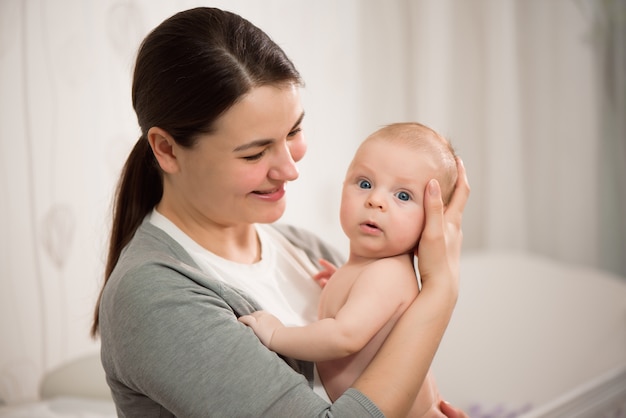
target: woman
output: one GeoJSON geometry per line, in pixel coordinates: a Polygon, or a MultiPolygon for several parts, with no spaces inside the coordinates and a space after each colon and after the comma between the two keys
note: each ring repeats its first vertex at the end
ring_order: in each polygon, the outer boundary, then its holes
{"type": "MultiPolygon", "coordinates": [[[[98,304],[92,333],[100,333],[102,361],[119,416],[286,416],[405,416],[420,388],[452,312],[458,293],[458,261],[461,243],[460,218],[469,190],[463,174],[450,207],[443,213],[439,185],[432,181],[426,194],[426,225],[418,254],[424,287],[417,304],[411,304],[363,375],[333,405],[325,401],[312,363],[283,359],[265,348],[237,318],[265,308],[290,324],[314,320],[317,293],[311,276],[318,270],[317,260],[324,258],[339,266],[343,261],[340,255],[314,236],[296,228],[274,225],[285,210],[285,184],[299,177],[295,164],[304,156],[306,146],[301,126],[304,113],[300,100],[301,77],[284,53],[266,34],[238,15],[216,9],[198,8],[176,14],[159,25],[142,43],[136,60],[132,97],[142,134],[128,158],[118,188],[104,284],[98,304]]],[[[444,404],[441,409],[450,417],[467,415],[444,404]]]]}

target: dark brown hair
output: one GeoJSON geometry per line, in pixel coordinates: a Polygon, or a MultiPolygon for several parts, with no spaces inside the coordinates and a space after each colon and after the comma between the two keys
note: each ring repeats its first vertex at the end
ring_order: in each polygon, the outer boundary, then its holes
{"type": "Polygon", "coordinates": [[[192,148],[200,134],[210,133],[217,118],[225,112],[254,87],[290,83],[303,85],[301,77],[282,49],[260,29],[239,15],[218,9],[201,7],[180,12],[161,23],[144,39],[139,49],[135,65],[132,88],[132,102],[142,134],[129,155],[121,173],[114,200],[112,226],[104,282],[95,310],[91,333],[94,337],[98,334],[100,300],[105,285],[119,259],[122,250],[129,242],[144,218],[161,199],[163,190],[161,172],[147,140],[147,131],[156,125],[169,133],[180,146],[192,148]]]}

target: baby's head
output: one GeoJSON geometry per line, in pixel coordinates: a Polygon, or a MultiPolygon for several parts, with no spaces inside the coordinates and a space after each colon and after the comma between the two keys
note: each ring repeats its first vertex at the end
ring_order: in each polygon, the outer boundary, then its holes
{"type": "Polygon", "coordinates": [[[347,171],[343,186],[340,216],[341,226],[351,242],[351,256],[378,258],[410,253],[414,250],[423,230],[425,219],[423,200],[428,182],[434,178],[440,183],[444,205],[448,204],[454,191],[457,175],[455,153],[447,141],[433,130],[419,123],[397,123],[383,127],[366,138],[358,149],[347,171]]]}
{"type": "Polygon", "coordinates": [[[443,204],[447,206],[453,194],[458,176],[456,162],[456,154],[449,141],[434,130],[426,126],[416,122],[404,122],[402,123],[396,123],[385,126],[376,131],[367,137],[360,147],[364,147],[369,141],[384,141],[395,144],[404,145],[419,152],[430,153],[437,158],[432,159],[438,164],[436,179],[439,183],[441,188],[443,204]]]}

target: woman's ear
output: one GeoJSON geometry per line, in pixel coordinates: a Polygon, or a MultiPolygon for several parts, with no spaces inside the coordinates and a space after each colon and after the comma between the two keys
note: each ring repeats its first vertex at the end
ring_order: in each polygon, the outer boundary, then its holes
{"type": "Polygon", "coordinates": [[[153,153],[159,165],[164,172],[171,173],[178,171],[178,161],[174,150],[175,148],[175,142],[172,136],[166,131],[158,127],[152,127],[148,130],[147,138],[153,153]]]}

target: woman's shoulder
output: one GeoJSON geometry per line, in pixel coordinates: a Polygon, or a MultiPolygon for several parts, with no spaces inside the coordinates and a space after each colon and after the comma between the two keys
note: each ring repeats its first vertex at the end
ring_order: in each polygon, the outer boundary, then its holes
{"type": "Polygon", "coordinates": [[[172,238],[154,225],[144,222],[124,250],[103,291],[102,304],[109,312],[118,312],[122,309],[137,314],[155,317],[154,305],[164,303],[173,306],[183,306],[190,300],[200,298],[206,302],[202,305],[207,308],[214,307],[220,309],[237,309],[247,314],[253,310],[252,302],[235,289],[227,286],[216,277],[202,271],[189,254],[172,238]]]}
{"type": "Polygon", "coordinates": [[[192,258],[182,245],[163,230],[156,226],[146,219],[139,227],[129,243],[122,253],[123,257],[127,252],[136,257],[146,257],[154,259],[154,253],[160,253],[189,264],[196,265],[192,258]]]}
{"type": "Polygon", "coordinates": [[[179,243],[162,230],[145,220],[137,230],[131,240],[124,248],[104,290],[112,288],[123,287],[127,293],[133,288],[140,288],[147,287],[153,290],[163,287],[176,286],[176,280],[171,280],[177,277],[186,278],[193,276],[195,271],[199,271],[198,267],[191,257],[179,243]]]}

